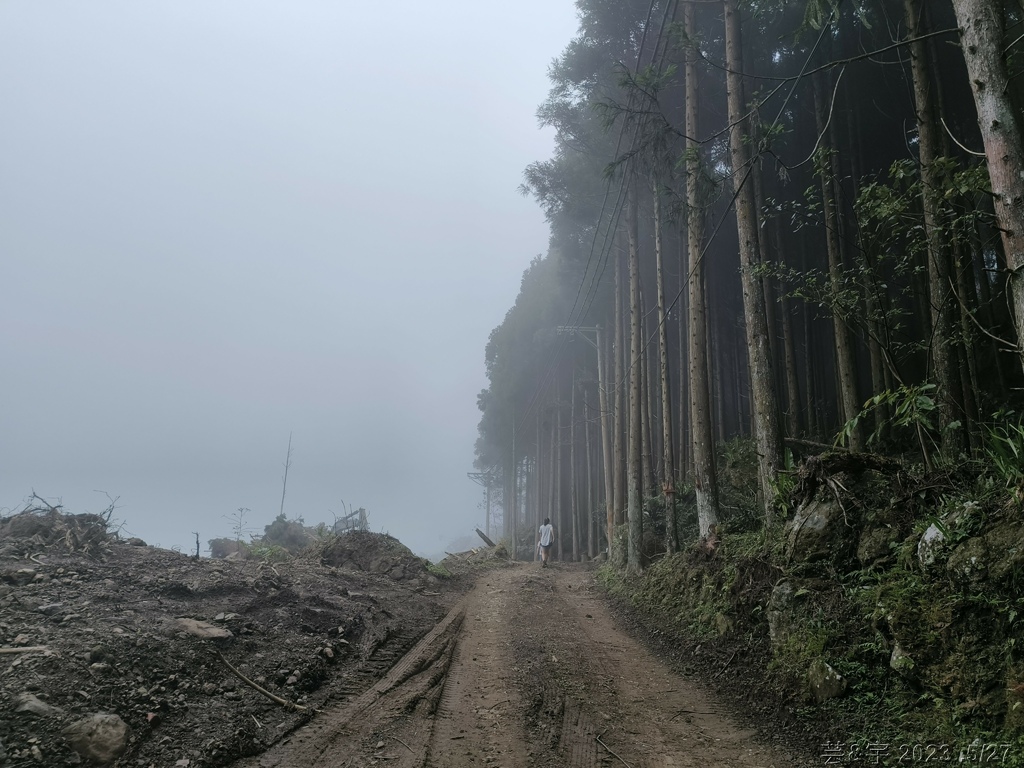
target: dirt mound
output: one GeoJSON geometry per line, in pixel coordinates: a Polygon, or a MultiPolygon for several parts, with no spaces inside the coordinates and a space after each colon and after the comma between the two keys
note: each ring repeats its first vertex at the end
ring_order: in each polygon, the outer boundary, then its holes
{"type": "Polygon", "coordinates": [[[380,573],[425,572],[424,565],[397,541],[357,548],[368,557],[365,568],[340,570],[309,556],[274,564],[200,559],[119,539],[97,516],[65,515],[56,510],[0,519],[0,703],[0,767],[80,765],[90,757],[72,736],[76,724],[104,721],[121,741],[105,746],[117,766],[226,766],[241,756],[259,754],[286,735],[316,710],[361,694],[446,613],[456,595],[437,586],[425,595],[407,580],[400,581],[380,573]],[[224,661],[275,696],[307,710],[277,704],[234,676],[224,661]],[[386,568],[385,550],[395,554],[386,568]]]}
{"type": "Polygon", "coordinates": [[[463,552],[447,552],[445,558],[438,563],[438,567],[442,573],[453,577],[465,579],[473,579],[485,570],[510,566],[511,562],[508,552],[503,544],[489,547],[479,547],[463,552]]]}
{"type": "Polygon", "coordinates": [[[414,554],[398,540],[389,535],[362,531],[352,531],[336,537],[323,544],[319,552],[322,564],[343,569],[383,575],[398,581],[425,579],[429,582],[432,578],[427,570],[427,562],[414,554]]]}

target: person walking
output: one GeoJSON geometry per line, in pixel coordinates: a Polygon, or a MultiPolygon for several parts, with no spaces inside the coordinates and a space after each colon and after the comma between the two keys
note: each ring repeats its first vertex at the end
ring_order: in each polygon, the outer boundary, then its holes
{"type": "Polygon", "coordinates": [[[550,522],[550,518],[545,518],[544,523],[540,528],[538,534],[538,547],[541,555],[542,567],[547,567],[547,566],[554,540],[554,529],[550,522]]]}

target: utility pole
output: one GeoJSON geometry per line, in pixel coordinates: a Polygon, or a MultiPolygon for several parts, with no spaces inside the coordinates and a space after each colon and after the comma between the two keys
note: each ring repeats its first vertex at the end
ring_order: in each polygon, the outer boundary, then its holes
{"type": "Polygon", "coordinates": [[[292,441],[292,432],[289,436],[288,446],[284,468],[285,469],[283,481],[282,498],[281,500],[280,513],[283,518],[284,512],[284,506],[287,482],[288,471],[290,466],[291,447],[292,441]]]}

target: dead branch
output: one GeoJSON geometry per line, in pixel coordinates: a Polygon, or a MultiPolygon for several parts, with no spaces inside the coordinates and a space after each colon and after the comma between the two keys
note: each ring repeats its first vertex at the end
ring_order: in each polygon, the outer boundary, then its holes
{"type": "Polygon", "coordinates": [[[392,739],[393,738],[408,749],[411,753],[415,754],[415,753],[408,744],[407,744],[402,740],[396,736],[392,736],[392,739]]]}
{"type": "Polygon", "coordinates": [[[30,560],[41,566],[45,566],[47,564],[37,559],[35,559],[44,553],[37,553],[29,556],[30,560]]]}
{"type": "Polygon", "coordinates": [[[624,765],[628,768],[632,768],[624,759],[609,748],[602,740],[599,735],[595,738],[600,745],[611,755],[620,761],[624,765]]]}
{"type": "Polygon", "coordinates": [[[721,675],[730,665],[733,660],[736,656],[738,651],[734,651],[733,653],[725,664],[718,672],[713,675],[711,679],[714,679],[721,675]]]}
{"type": "Polygon", "coordinates": [[[264,560],[258,565],[257,570],[257,574],[265,567],[269,568],[276,576],[280,577],[280,573],[276,569],[268,560],[264,560]]]}
{"type": "Polygon", "coordinates": [[[220,651],[216,651],[217,655],[229,670],[244,683],[271,700],[287,708],[299,711],[306,711],[307,707],[299,705],[279,697],[263,688],[242,674],[240,671],[230,664],[220,651]]]}
{"type": "Polygon", "coordinates": [[[719,713],[713,712],[708,712],[693,710],[683,709],[678,711],[670,718],[669,723],[673,720],[683,714],[715,715],[719,713]]]}
{"type": "Polygon", "coordinates": [[[24,647],[0,647],[0,654],[15,654],[20,653],[43,652],[48,651],[48,646],[28,646],[24,647]]]}

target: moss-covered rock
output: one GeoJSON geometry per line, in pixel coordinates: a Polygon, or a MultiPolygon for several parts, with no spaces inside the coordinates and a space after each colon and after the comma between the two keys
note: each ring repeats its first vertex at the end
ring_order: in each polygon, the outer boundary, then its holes
{"type": "Polygon", "coordinates": [[[820,561],[838,562],[846,557],[852,547],[853,542],[852,531],[846,524],[844,510],[837,502],[813,499],[797,509],[793,517],[786,525],[786,540],[785,555],[791,561],[801,563],[820,561]]]}
{"type": "Polygon", "coordinates": [[[857,548],[857,558],[862,567],[867,568],[880,563],[891,556],[891,545],[895,538],[893,530],[887,527],[867,527],[861,533],[857,548]]]}
{"type": "Polygon", "coordinates": [[[946,564],[947,570],[954,582],[966,585],[978,585],[984,580],[987,574],[988,548],[984,537],[973,537],[960,543],[951,553],[946,564]]]}
{"type": "Polygon", "coordinates": [[[933,523],[925,529],[918,542],[917,549],[918,560],[922,568],[928,569],[939,563],[947,545],[947,537],[943,530],[943,526],[933,523]]]}
{"type": "Polygon", "coordinates": [[[988,575],[991,582],[1015,592],[1024,591],[1024,525],[1019,520],[999,521],[983,535],[989,555],[988,575]]]}
{"type": "Polygon", "coordinates": [[[820,704],[830,699],[837,698],[844,695],[848,686],[847,680],[822,658],[812,661],[807,673],[808,684],[812,695],[816,702],[820,704]]]}
{"type": "Polygon", "coordinates": [[[917,677],[916,672],[916,663],[911,655],[896,641],[893,646],[890,656],[889,667],[902,677],[909,680],[916,681],[917,677]]]}

